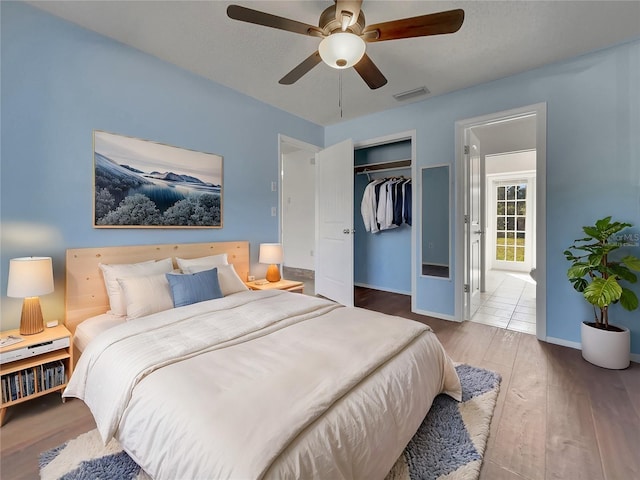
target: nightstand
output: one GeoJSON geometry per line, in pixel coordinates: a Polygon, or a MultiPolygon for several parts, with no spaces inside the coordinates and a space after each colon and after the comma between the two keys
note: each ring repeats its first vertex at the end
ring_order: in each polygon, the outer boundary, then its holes
{"type": "Polygon", "coordinates": [[[1,332],[0,337],[4,338],[10,335],[23,337],[23,341],[4,347],[0,349],[0,357],[4,363],[0,364],[0,386],[1,390],[0,417],[0,427],[3,423],[7,408],[14,405],[54,392],[64,390],[72,373],[73,365],[73,352],[72,335],[63,324],[50,328],[45,328],[43,332],[31,335],[20,335],[19,329],[1,332]],[[10,360],[20,353],[21,349],[25,349],[25,355],[18,359],[10,360]]]}
{"type": "Polygon", "coordinates": [[[246,285],[252,290],[268,290],[275,289],[282,290],[299,293],[303,293],[304,286],[304,282],[281,279],[280,281],[276,282],[272,282],[260,283],[266,280],[261,280],[246,282],[246,285]]]}

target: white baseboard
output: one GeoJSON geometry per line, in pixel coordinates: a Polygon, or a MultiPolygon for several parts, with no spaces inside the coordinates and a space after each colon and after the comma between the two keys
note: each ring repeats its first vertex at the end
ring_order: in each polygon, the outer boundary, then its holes
{"type": "Polygon", "coordinates": [[[581,350],[581,346],[580,342],[575,342],[553,337],[547,337],[543,339],[541,339],[541,340],[554,344],[581,350]]]}
{"type": "MultiPolygon", "coordinates": [[[[553,337],[547,337],[543,340],[550,343],[581,350],[581,342],[574,342],[561,339],[553,337]]],[[[640,354],[631,353],[630,356],[631,361],[638,363],[640,363],[640,354]]]]}

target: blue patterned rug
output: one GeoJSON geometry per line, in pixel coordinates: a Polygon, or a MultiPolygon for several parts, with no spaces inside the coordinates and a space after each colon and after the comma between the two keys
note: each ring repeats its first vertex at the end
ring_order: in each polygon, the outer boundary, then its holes
{"type": "MultiPolygon", "coordinates": [[[[458,365],[456,369],[461,381],[463,393],[462,402],[458,402],[445,395],[439,395],[418,430],[385,480],[472,480],[478,478],[501,379],[497,373],[467,365],[458,365]]],[[[41,480],[145,480],[149,478],[140,468],[121,448],[117,441],[113,440],[104,447],[95,429],[42,454],[39,459],[41,480]]]]}

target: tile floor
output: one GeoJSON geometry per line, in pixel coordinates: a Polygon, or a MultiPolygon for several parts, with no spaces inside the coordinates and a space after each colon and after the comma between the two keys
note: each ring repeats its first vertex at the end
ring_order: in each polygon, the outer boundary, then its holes
{"type": "Polygon", "coordinates": [[[486,292],[481,293],[476,311],[472,313],[471,321],[536,335],[536,285],[529,275],[520,273],[491,270],[486,275],[486,292]]]}

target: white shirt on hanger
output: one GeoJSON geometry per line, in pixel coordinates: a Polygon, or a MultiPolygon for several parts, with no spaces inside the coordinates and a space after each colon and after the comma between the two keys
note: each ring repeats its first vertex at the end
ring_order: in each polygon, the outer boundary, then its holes
{"type": "Polygon", "coordinates": [[[372,181],[366,186],[361,203],[361,213],[365,227],[366,232],[370,231],[374,233],[379,231],[378,223],[376,218],[377,208],[375,190],[375,186],[383,181],[383,179],[377,179],[372,181]]]}

